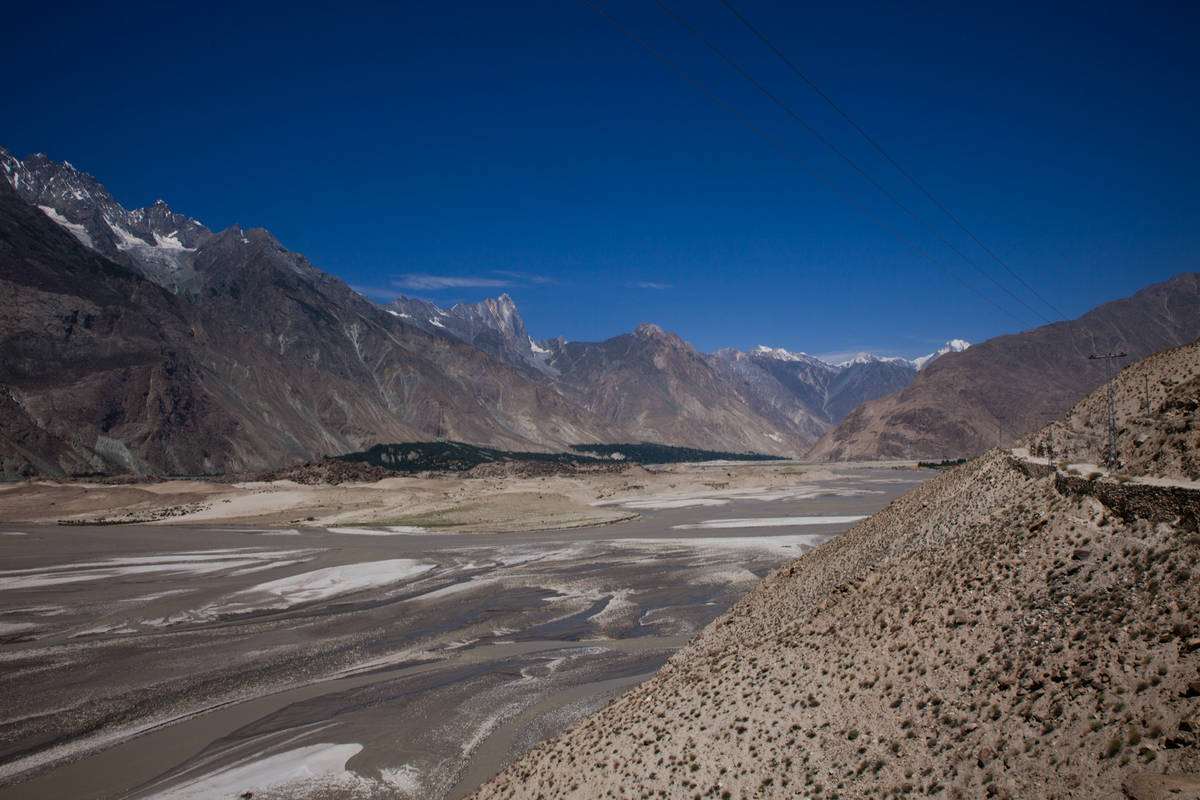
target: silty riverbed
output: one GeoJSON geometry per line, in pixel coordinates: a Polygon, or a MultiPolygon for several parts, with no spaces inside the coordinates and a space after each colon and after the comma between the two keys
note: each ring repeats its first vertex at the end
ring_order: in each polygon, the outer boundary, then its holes
{"type": "Polygon", "coordinates": [[[641,518],[600,528],[501,534],[453,534],[406,528],[274,529],[166,526],[0,527],[0,798],[206,797],[462,797],[535,742],[558,733],[651,673],[768,572],[853,525],[933,474],[926,471],[840,467],[834,480],[769,490],[661,495],[627,503],[641,518]]]}

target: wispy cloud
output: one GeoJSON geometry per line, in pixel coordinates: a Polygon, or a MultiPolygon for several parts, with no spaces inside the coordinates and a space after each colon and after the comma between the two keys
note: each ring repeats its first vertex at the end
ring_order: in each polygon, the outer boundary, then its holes
{"type": "Polygon", "coordinates": [[[657,290],[666,290],[674,287],[670,284],[658,282],[640,281],[630,284],[630,285],[637,288],[657,290]]]}
{"type": "Polygon", "coordinates": [[[517,271],[505,270],[492,270],[492,274],[499,275],[512,280],[534,285],[559,284],[557,280],[548,276],[517,271]]]}
{"type": "Polygon", "coordinates": [[[472,276],[446,276],[416,273],[410,273],[399,276],[391,281],[394,287],[415,290],[438,290],[454,288],[487,287],[507,287],[512,285],[512,281],[507,279],[472,276]]]}

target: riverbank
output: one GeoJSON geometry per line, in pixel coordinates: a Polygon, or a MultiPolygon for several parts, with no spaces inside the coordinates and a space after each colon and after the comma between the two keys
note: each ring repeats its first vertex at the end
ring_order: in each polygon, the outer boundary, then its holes
{"type": "Polygon", "coordinates": [[[662,497],[687,505],[692,497],[708,496],[710,505],[744,497],[749,493],[784,489],[801,484],[823,484],[837,479],[839,473],[827,465],[809,465],[792,462],[708,462],[644,467],[632,464],[616,471],[526,475],[514,466],[507,474],[491,465],[478,476],[469,472],[390,477],[370,483],[303,484],[288,480],[237,482],[178,480],[126,484],[36,481],[0,485],[0,523],[97,525],[104,524],[226,524],[320,528],[343,526],[390,526],[473,533],[565,529],[611,524],[636,517],[640,501],[652,504],[662,497]]]}

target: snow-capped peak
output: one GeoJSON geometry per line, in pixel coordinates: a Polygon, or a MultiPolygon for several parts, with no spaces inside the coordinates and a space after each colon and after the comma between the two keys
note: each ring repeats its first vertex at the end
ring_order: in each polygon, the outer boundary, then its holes
{"type": "Polygon", "coordinates": [[[879,362],[882,363],[896,363],[910,365],[914,363],[902,357],[877,356],[873,354],[865,352],[860,352],[852,358],[848,360],[840,362],[834,365],[841,368],[847,368],[854,365],[866,364],[879,362]]]}
{"type": "Polygon", "coordinates": [[[883,360],[867,352],[860,352],[852,358],[848,360],[836,363],[835,366],[844,368],[859,364],[865,364],[883,360]]]}
{"type": "Polygon", "coordinates": [[[758,345],[749,352],[755,355],[774,359],[782,361],[806,361],[812,358],[805,353],[789,351],[783,348],[774,348],[764,345],[758,345]]]}
{"type": "Polygon", "coordinates": [[[964,351],[970,347],[970,343],[962,339],[956,338],[948,341],[938,350],[925,356],[913,359],[912,363],[916,366],[918,370],[922,369],[929,363],[941,356],[953,352],[960,352],[964,351]]]}

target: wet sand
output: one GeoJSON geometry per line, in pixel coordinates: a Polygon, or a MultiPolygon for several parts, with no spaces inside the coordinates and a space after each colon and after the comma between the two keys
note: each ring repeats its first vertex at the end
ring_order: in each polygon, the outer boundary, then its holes
{"type": "Polygon", "coordinates": [[[272,528],[216,524],[79,527],[0,524],[0,709],[0,797],[205,797],[252,791],[255,797],[461,797],[533,743],[564,729],[662,665],[668,657],[772,569],[847,528],[930,475],[902,469],[839,469],[836,474],[802,474],[736,487],[698,470],[668,486],[604,497],[604,510],[638,518],[599,528],[480,534],[405,527],[394,531],[349,526],[272,528]]]}

